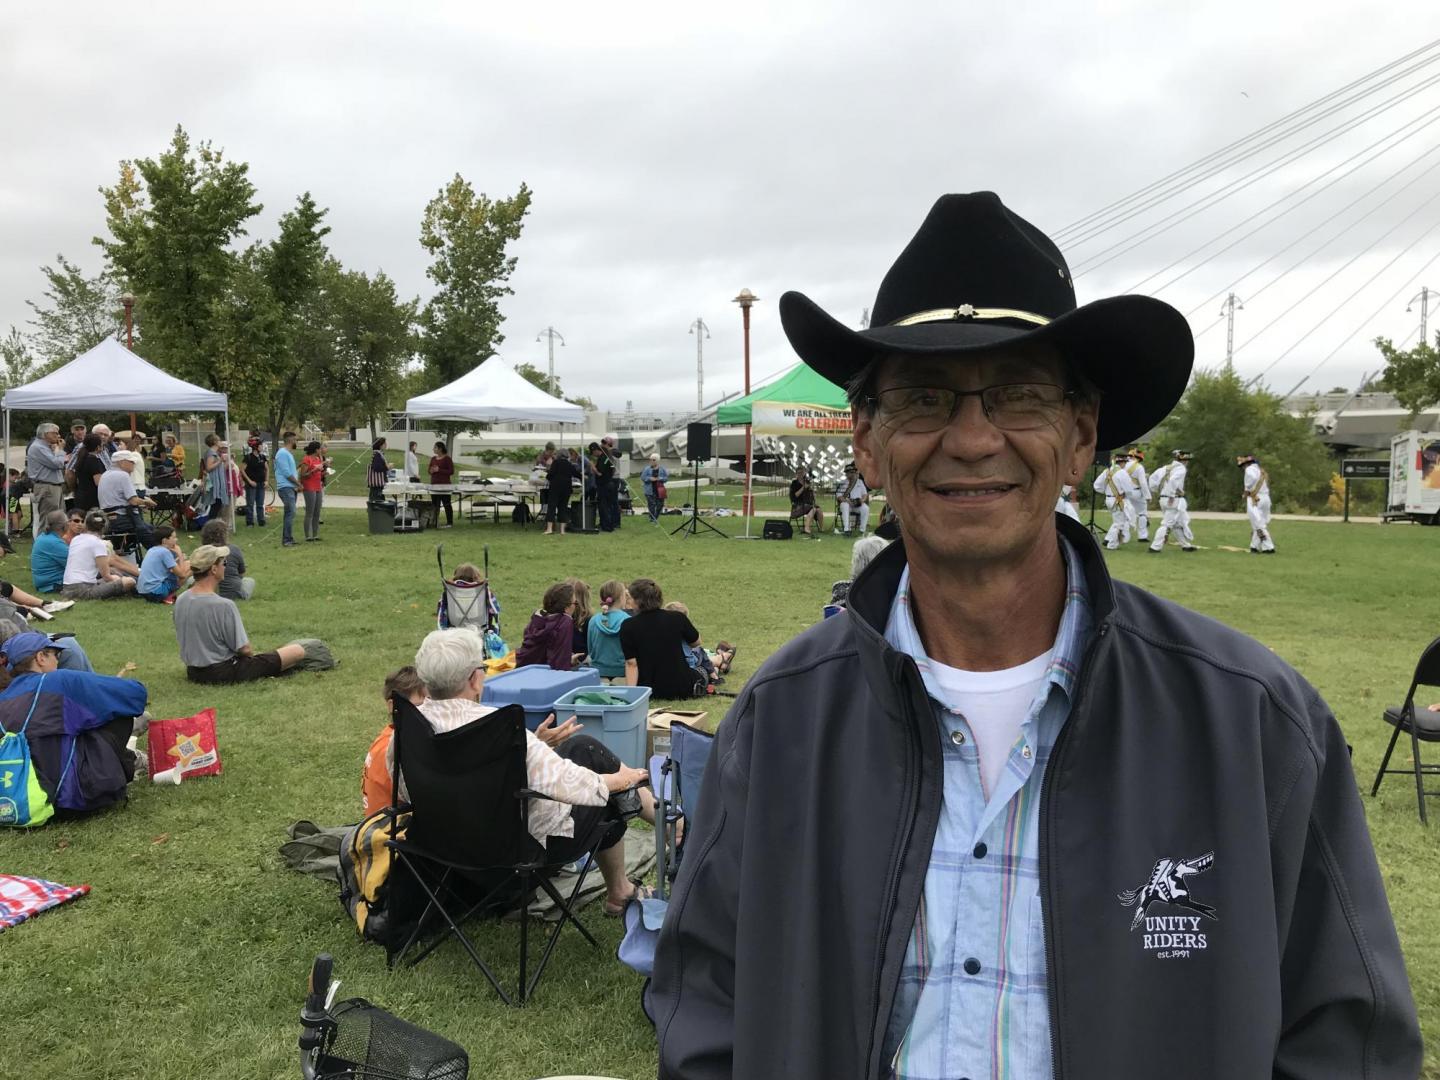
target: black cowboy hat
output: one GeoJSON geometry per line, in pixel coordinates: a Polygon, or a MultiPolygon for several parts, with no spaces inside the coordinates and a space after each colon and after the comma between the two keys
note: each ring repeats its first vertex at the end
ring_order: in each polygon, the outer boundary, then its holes
{"type": "Polygon", "coordinates": [[[1127,444],[1154,428],[1178,402],[1188,382],[1194,355],[1193,337],[1185,318],[1168,304],[1139,294],[1105,298],[1078,308],[1067,264],[1056,245],[1034,226],[1005,207],[994,193],[942,195],[880,284],[868,330],[852,331],[799,292],[787,292],[780,299],[781,322],[792,346],[804,362],[832,382],[846,386],[876,355],[952,356],[1009,346],[1050,343],[1102,393],[1098,445],[1105,448],[1127,444]]]}

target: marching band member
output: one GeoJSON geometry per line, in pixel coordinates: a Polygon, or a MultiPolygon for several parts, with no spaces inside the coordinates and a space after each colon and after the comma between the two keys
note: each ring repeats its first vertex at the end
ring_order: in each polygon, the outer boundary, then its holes
{"type": "Polygon", "coordinates": [[[1267,474],[1253,454],[1242,454],[1236,460],[1237,466],[1242,469],[1246,512],[1252,527],[1250,546],[1251,553],[1274,554],[1276,549],[1268,529],[1271,513],[1271,501],[1267,474]]]}
{"type": "Polygon", "coordinates": [[[1125,470],[1135,485],[1136,490],[1127,497],[1127,512],[1130,517],[1130,523],[1140,541],[1149,540],[1148,505],[1151,498],[1151,490],[1143,463],[1143,452],[1137,447],[1132,447],[1126,456],[1125,470]]]}
{"type": "Polygon", "coordinates": [[[1127,505],[1128,496],[1135,490],[1135,484],[1125,469],[1126,454],[1117,451],[1113,457],[1113,464],[1097,476],[1093,486],[1096,492],[1103,495],[1112,514],[1112,523],[1105,536],[1105,545],[1110,550],[1117,550],[1121,543],[1130,542],[1130,520],[1127,505]]]}

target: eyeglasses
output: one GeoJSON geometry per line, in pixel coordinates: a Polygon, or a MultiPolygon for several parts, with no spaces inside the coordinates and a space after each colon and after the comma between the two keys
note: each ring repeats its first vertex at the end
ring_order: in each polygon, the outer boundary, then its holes
{"type": "Polygon", "coordinates": [[[1031,430],[1051,425],[1058,419],[1066,402],[1076,396],[1076,391],[1052,383],[1014,383],[989,386],[979,390],[963,391],[942,387],[903,386],[884,389],[867,400],[876,413],[879,425],[897,431],[912,433],[927,433],[939,430],[951,423],[964,397],[979,396],[983,412],[990,423],[1001,430],[1012,431],[1031,430]]]}

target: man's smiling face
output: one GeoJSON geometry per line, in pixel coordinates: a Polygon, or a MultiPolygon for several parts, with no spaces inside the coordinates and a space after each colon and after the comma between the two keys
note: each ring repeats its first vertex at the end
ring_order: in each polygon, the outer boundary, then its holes
{"type": "Polygon", "coordinates": [[[1002,349],[959,357],[888,357],[879,364],[869,393],[881,403],[877,407],[857,406],[854,445],[862,476],[881,487],[901,520],[907,546],[925,551],[935,563],[956,565],[1018,560],[1053,529],[1054,507],[1062,485],[1077,483],[1094,456],[1098,405],[1068,396],[1041,421],[1021,430],[1004,429],[987,416],[979,396],[960,397],[950,418],[933,430],[918,430],[932,425],[912,423],[905,408],[887,406],[907,399],[901,388],[922,387],[942,391],[979,391],[988,387],[1026,384],[1073,389],[1068,367],[1053,349],[1032,347],[1022,350],[1002,349]]]}

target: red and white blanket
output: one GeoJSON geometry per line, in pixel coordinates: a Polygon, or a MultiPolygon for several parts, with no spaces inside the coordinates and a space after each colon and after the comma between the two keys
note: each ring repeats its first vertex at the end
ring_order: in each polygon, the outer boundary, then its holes
{"type": "Polygon", "coordinates": [[[68,886],[39,879],[12,875],[0,874],[0,930],[10,928],[44,911],[76,899],[90,892],[90,885],[68,886]]]}

